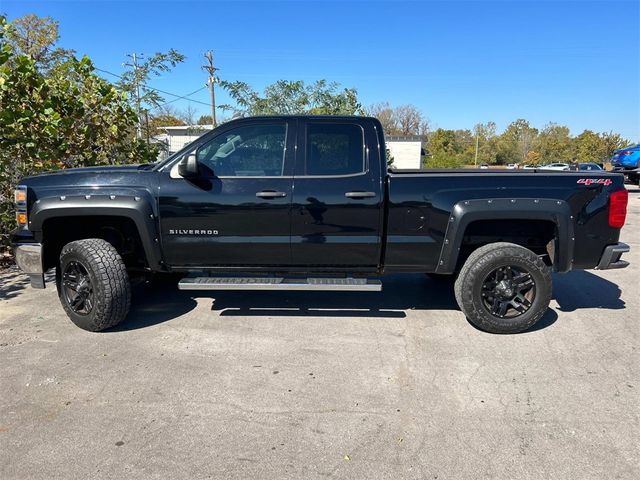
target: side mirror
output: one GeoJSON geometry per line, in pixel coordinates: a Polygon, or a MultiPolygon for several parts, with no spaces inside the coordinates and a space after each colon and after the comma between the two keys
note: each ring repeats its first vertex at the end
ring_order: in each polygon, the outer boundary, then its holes
{"type": "Polygon", "coordinates": [[[194,178],[199,176],[199,168],[196,156],[195,154],[189,154],[182,158],[178,164],[178,174],[185,178],[194,178]]]}

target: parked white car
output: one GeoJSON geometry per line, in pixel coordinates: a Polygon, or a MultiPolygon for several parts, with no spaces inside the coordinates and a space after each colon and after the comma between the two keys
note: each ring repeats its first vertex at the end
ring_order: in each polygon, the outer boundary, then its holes
{"type": "Polygon", "coordinates": [[[511,163],[506,166],[507,169],[516,169],[518,168],[517,164],[511,163]]]}
{"type": "Polygon", "coordinates": [[[571,170],[569,164],[563,163],[552,163],[550,164],[544,165],[537,168],[544,170],[566,171],[567,171],[571,170]]]}

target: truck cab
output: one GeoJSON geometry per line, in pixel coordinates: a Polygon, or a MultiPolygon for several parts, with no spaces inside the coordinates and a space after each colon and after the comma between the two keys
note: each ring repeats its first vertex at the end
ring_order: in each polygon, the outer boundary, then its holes
{"type": "Polygon", "coordinates": [[[341,117],[260,117],[243,119],[224,125],[160,166],[158,203],[161,241],[165,254],[165,262],[175,268],[207,267],[214,268],[240,267],[251,270],[264,268],[280,270],[318,270],[376,272],[380,269],[383,226],[384,175],[378,135],[381,125],[374,119],[341,117]],[[190,161],[194,170],[187,169],[190,161]]]}

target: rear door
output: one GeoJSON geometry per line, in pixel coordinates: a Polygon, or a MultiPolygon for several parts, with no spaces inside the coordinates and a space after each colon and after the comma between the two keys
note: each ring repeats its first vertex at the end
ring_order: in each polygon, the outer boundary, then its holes
{"type": "Polygon", "coordinates": [[[291,239],[292,265],[317,270],[336,270],[375,271],[380,263],[381,249],[382,211],[383,193],[381,175],[380,155],[376,133],[372,121],[348,119],[315,119],[311,117],[299,121],[292,207],[292,224],[291,239]]]}

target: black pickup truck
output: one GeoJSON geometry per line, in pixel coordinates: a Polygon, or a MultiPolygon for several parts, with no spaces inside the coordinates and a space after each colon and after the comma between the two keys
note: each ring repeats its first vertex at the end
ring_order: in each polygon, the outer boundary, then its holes
{"type": "Polygon", "coordinates": [[[382,125],[375,119],[359,117],[281,116],[237,119],[221,125],[159,164],[71,169],[24,179],[15,191],[18,227],[12,238],[17,265],[30,276],[32,287],[45,288],[44,272],[55,267],[58,295],[70,319],[83,329],[98,331],[114,326],[126,317],[131,298],[130,276],[148,273],[183,273],[177,287],[187,290],[301,290],[378,291],[383,287],[379,277],[388,272],[420,272],[455,279],[455,295],[461,309],[473,324],[489,332],[508,333],[528,329],[545,314],[551,295],[551,272],[627,267],[621,255],[630,248],[617,240],[626,215],[627,196],[622,175],[603,172],[571,172],[499,170],[388,170],[382,125]]]}

